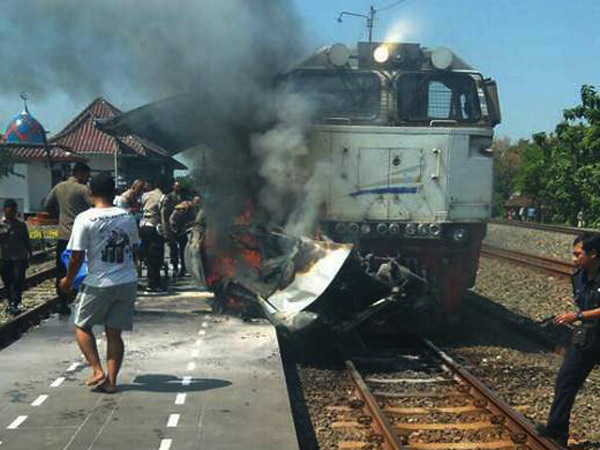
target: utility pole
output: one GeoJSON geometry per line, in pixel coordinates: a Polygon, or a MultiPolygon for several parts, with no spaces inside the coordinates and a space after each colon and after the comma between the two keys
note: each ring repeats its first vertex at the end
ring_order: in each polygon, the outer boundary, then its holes
{"type": "Polygon", "coordinates": [[[373,35],[374,21],[377,11],[372,4],[369,11],[367,15],[363,14],[359,14],[351,12],[345,11],[341,12],[337,20],[340,24],[343,20],[341,19],[346,15],[350,16],[359,17],[366,19],[369,39],[369,47],[373,46],[372,45],[373,35]]]}

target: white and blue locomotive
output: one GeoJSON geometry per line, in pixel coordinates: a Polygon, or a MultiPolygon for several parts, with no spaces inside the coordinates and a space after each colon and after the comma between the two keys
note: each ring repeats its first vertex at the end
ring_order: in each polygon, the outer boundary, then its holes
{"type": "Polygon", "coordinates": [[[407,265],[434,282],[446,313],[451,315],[457,311],[465,290],[474,284],[481,245],[491,211],[493,158],[491,150],[494,127],[501,121],[496,82],[486,78],[446,48],[428,49],[412,43],[360,43],[354,51],[339,43],[320,50],[282,77],[286,88],[309,99],[315,107],[314,119],[309,132],[309,157],[313,164],[326,163],[335,168],[334,176],[330,177],[321,211],[321,225],[327,235],[337,242],[353,242],[363,251],[379,256],[401,256],[407,265]]]}

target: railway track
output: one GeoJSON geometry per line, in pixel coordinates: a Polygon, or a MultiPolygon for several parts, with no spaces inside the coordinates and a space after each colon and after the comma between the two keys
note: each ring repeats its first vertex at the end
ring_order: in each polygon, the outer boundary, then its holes
{"type": "Polygon", "coordinates": [[[538,270],[560,278],[570,278],[576,268],[573,264],[558,260],[513,250],[498,247],[487,244],[483,244],[481,250],[481,255],[507,261],[538,270]]]}
{"type": "MultiPolygon", "coordinates": [[[[15,317],[0,316],[0,349],[7,346],[25,332],[53,313],[58,305],[58,299],[55,294],[55,288],[53,280],[56,275],[56,267],[53,259],[48,261],[54,250],[48,250],[34,255],[32,261],[36,262],[28,270],[28,274],[25,283],[25,290],[23,294],[23,304],[27,310],[15,317]]],[[[4,287],[0,287],[0,298],[5,301],[6,293],[4,287]]]]}
{"type": "Polygon", "coordinates": [[[582,228],[570,227],[562,225],[554,225],[531,222],[510,221],[502,220],[492,220],[488,223],[507,226],[541,230],[573,235],[579,235],[583,233],[588,233],[596,235],[600,235],[600,231],[595,229],[582,228]]]}
{"type": "Polygon", "coordinates": [[[346,439],[338,443],[339,450],[380,448],[386,450],[405,449],[424,450],[519,449],[561,449],[555,442],[537,435],[531,423],[516,409],[511,407],[469,372],[431,342],[423,338],[418,346],[402,353],[386,357],[393,362],[393,371],[374,371],[368,368],[368,359],[362,358],[364,377],[357,368],[360,362],[346,361],[346,367],[352,381],[351,396],[347,406],[328,406],[329,412],[335,416],[331,427],[345,430],[346,439]]]}

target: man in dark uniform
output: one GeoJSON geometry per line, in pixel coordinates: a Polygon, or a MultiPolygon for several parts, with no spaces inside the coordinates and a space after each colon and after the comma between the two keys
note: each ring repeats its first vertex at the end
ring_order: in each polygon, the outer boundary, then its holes
{"type": "Polygon", "coordinates": [[[168,220],[169,224],[169,229],[165,231],[165,235],[169,248],[169,257],[174,277],[179,274],[181,276],[185,275],[185,264],[180,256],[184,251],[181,247],[180,236],[171,227],[171,222],[170,218],[175,211],[177,206],[182,202],[182,197],[183,187],[179,181],[175,181],[172,186],[172,190],[166,196],[164,206],[164,210],[165,216],[168,220]],[[180,259],[182,263],[181,272],[179,267],[180,259]]]}
{"type": "Polygon", "coordinates": [[[574,241],[573,256],[573,262],[578,269],[572,278],[573,297],[579,312],[566,312],[556,316],[554,321],[558,324],[569,324],[577,322],[581,322],[583,326],[580,330],[587,329],[586,336],[577,331],[571,344],[568,349],[556,378],[554,398],[546,427],[540,427],[541,434],[551,438],[563,446],[567,446],[571,410],[576,396],[588,375],[596,364],[600,362],[600,237],[586,234],[579,237],[574,241]]]}
{"type": "Polygon", "coordinates": [[[70,296],[58,288],[58,281],[66,275],[66,269],[61,260],[61,255],[66,248],[70,238],[74,221],[77,215],[93,206],[89,191],[86,185],[89,180],[90,174],[90,168],[86,164],[80,163],[76,163],[72,171],[72,176],[68,179],[56,185],[50,192],[46,199],[44,207],[50,214],[59,219],[58,238],[56,254],[57,280],[56,278],[57,293],[59,300],[59,314],[70,315],[70,309],[68,304],[72,296],[70,296]]]}
{"type": "Polygon", "coordinates": [[[28,261],[32,254],[32,249],[26,224],[17,218],[17,203],[14,199],[9,199],[4,202],[4,206],[3,210],[4,216],[0,222],[0,275],[6,291],[8,301],[7,312],[12,315],[17,315],[21,312],[20,307],[24,286],[26,270],[28,266],[28,261]]]}

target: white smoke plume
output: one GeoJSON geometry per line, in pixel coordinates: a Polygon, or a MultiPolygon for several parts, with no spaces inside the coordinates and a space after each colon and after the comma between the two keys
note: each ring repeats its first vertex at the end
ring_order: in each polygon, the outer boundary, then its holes
{"type": "Polygon", "coordinates": [[[294,210],[290,215],[285,226],[286,233],[296,236],[311,236],[315,234],[321,211],[321,207],[326,198],[330,181],[337,172],[334,166],[327,162],[318,162],[314,168],[312,176],[302,188],[300,199],[296,204],[294,210]]]}
{"type": "Polygon", "coordinates": [[[290,94],[283,94],[275,99],[276,105],[277,124],[271,129],[261,134],[256,134],[251,137],[251,145],[253,154],[259,161],[258,173],[264,181],[258,196],[259,205],[275,223],[283,223],[290,213],[290,207],[296,203],[303,185],[312,174],[304,172],[311,167],[306,168],[304,159],[308,156],[309,152],[306,133],[313,110],[312,105],[304,98],[298,95],[290,94]]]}

